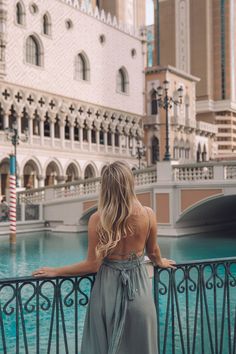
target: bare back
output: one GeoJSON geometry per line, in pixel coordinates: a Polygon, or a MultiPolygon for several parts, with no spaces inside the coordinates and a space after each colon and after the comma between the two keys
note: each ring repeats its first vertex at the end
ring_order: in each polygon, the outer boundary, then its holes
{"type": "Polygon", "coordinates": [[[143,254],[148,236],[150,231],[150,214],[148,208],[144,207],[139,203],[135,203],[133,207],[133,211],[131,216],[128,222],[131,227],[133,232],[122,238],[119,243],[112,251],[106,258],[113,259],[126,259],[133,255],[141,256],[143,254]]]}

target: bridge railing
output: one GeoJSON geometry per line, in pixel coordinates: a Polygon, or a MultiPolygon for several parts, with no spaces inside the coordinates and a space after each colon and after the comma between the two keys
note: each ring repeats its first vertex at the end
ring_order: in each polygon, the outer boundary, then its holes
{"type": "Polygon", "coordinates": [[[230,258],[226,259],[219,259],[200,261],[195,261],[177,265],[176,270],[164,269],[159,269],[155,268],[154,275],[154,287],[157,312],[159,353],[164,354],[196,353],[219,354],[227,353],[230,354],[236,353],[236,258],[230,258]]]}
{"type": "MultiPolygon", "coordinates": [[[[189,262],[177,265],[175,270],[155,268],[153,281],[155,302],[157,314],[159,354],[179,354],[186,353],[197,354],[202,353],[213,354],[227,353],[232,354],[236,352],[236,258],[228,258],[189,262]]],[[[95,279],[95,274],[81,277],[42,278],[38,279],[32,277],[5,279],[0,279],[0,352],[5,354],[10,353],[51,353],[58,352],[74,354],[79,352],[85,314],[85,308],[88,302],[91,289],[95,279]]]]}
{"type": "MultiPolygon", "coordinates": [[[[25,200],[32,203],[41,203],[47,200],[52,200],[64,198],[73,198],[86,195],[93,194],[98,194],[100,187],[100,177],[96,178],[93,178],[82,180],[75,181],[67,183],[50,186],[18,192],[17,194],[19,199],[22,203],[25,203],[25,200]]],[[[133,171],[135,180],[135,185],[138,186],[147,185],[155,183],[157,179],[156,168],[155,166],[149,168],[133,171]]]]}
{"type": "Polygon", "coordinates": [[[229,161],[219,162],[213,161],[215,162],[206,162],[187,164],[178,164],[172,166],[173,170],[173,180],[177,182],[182,181],[198,181],[219,180],[223,180],[236,179],[236,161],[229,161]]]}

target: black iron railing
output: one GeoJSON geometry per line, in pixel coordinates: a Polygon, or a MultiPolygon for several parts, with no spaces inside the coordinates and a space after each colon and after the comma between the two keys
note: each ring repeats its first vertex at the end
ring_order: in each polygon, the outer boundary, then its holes
{"type": "Polygon", "coordinates": [[[154,290],[157,312],[159,353],[162,354],[204,354],[236,354],[236,258],[229,258],[223,259],[191,262],[183,264],[178,264],[176,270],[164,269],[155,269],[154,274],[154,290]]]}
{"type": "MultiPolygon", "coordinates": [[[[159,354],[236,354],[236,258],[191,262],[177,265],[175,270],[154,268],[154,294],[157,311],[159,354]]],[[[0,279],[0,353],[21,354],[67,353],[72,354],[79,353],[85,313],[91,289],[95,279],[95,275],[89,275],[84,277],[35,279],[31,277],[14,279],[0,279]]]]}
{"type": "Polygon", "coordinates": [[[0,282],[0,353],[18,354],[29,353],[27,354],[79,353],[80,343],[85,313],[85,307],[88,303],[90,291],[96,275],[84,276],[85,277],[46,279],[25,278],[13,279],[2,279],[0,282]]]}

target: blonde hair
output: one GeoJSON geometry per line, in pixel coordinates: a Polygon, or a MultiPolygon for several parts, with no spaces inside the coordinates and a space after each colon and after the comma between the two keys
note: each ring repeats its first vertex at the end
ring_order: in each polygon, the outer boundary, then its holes
{"type": "Polygon", "coordinates": [[[98,257],[102,256],[103,257],[107,256],[118,244],[122,237],[126,237],[129,232],[132,232],[132,227],[128,225],[128,220],[131,215],[133,202],[136,197],[134,190],[134,178],[132,172],[127,164],[122,161],[116,161],[105,168],[102,174],[101,181],[100,198],[99,196],[98,211],[100,216],[100,220],[97,231],[99,238],[99,242],[96,248],[96,252],[98,257]]]}

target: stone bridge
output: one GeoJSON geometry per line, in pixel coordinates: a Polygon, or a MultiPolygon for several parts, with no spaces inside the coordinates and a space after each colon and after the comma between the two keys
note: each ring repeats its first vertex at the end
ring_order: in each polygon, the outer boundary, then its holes
{"type": "MultiPolygon", "coordinates": [[[[188,164],[181,165],[173,161],[157,162],[156,167],[134,171],[137,196],[141,203],[152,208],[156,213],[158,224],[158,234],[164,236],[181,236],[206,231],[212,231],[232,226],[236,221],[236,162],[215,162],[188,164]]],[[[27,203],[40,203],[42,207],[42,216],[44,221],[48,222],[57,231],[86,231],[89,217],[97,208],[98,196],[100,185],[100,178],[61,184],[55,186],[20,192],[18,194],[22,204],[27,203]]]]}

